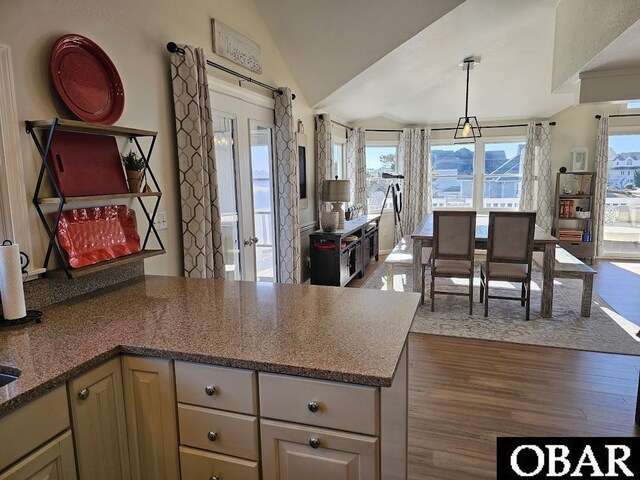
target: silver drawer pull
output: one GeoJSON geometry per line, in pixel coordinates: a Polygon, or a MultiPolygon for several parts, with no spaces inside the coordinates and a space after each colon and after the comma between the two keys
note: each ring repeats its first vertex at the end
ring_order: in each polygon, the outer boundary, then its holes
{"type": "Polygon", "coordinates": [[[315,449],[319,448],[320,446],[320,441],[318,438],[312,437],[309,440],[309,446],[310,446],[315,449]]]}
{"type": "Polygon", "coordinates": [[[314,413],[318,412],[320,407],[317,401],[312,401],[308,403],[308,410],[313,413],[314,413]]]}
{"type": "Polygon", "coordinates": [[[217,475],[212,475],[209,480],[221,480],[220,477],[216,476],[217,475]]]}
{"type": "Polygon", "coordinates": [[[204,390],[205,392],[208,396],[212,396],[215,395],[216,391],[216,387],[213,385],[207,385],[204,390]]]}
{"type": "Polygon", "coordinates": [[[217,432],[213,431],[209,431],[211,432],[208,432],[207,437],[210,441],[214,442],[218,439],[218,435],[217,432]]]}
{"type": "Polygon", "coordinates": [[[80,390],[78,394],[78,397],[82,400],[83,400],[87,399],[90,393],[90,390],[87,388],[83,388],[85,389],[80,390]]]}

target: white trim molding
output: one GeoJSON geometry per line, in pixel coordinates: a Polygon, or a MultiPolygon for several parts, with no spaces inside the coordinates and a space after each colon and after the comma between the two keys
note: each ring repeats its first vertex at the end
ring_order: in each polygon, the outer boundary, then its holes
{"type": "Polygon", "coordinates": [[[32,241],[29,223],[28,198],[26,193],[20,137],[19,125],[14,84],[10,47],[0,44],[0,200],[1,198],[0,214],[3,218],[4,236],[16,243],[20,244],[20,249],[33,259],[32,241]]]}
{"type": "Polygon", "coordinates": [[[208,74],[209,88],[210,90],[236,98],[258,106],[264,107],[273,110],[275,109],[275,102],[273,97],[263,95],[243,87],[235,85],[219,78],[210,73],[208,74]]]}

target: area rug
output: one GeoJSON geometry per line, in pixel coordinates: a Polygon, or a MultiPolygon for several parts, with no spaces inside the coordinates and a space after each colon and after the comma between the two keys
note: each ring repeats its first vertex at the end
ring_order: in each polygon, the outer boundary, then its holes
{"type": "MultiPolygon", "coordinates": [[[[425,304],[418,309],[410,332],[565,348],[621,354],[640,355],[640,340],[636,335],[638,327],[620,315],[594,292],[591,317],[580,317],[582,281],[573,279],[555,279],[553,317],[548,319],[540,317],[540,300],[542,277],[539,265],[534,265],[532,280],[531,321],[525,321],[525,309],[516,301],[490,299],[489,317],[483,317],[483,305],[479,303],[479,271],[476,272],[474,307],[474,315],[468,315],[468,297],[444,295],[436,295],[435,312],[431,312],[429,299],[430,277],[427,272],[425,304]]],[[[410,266],[396,265],[394,269],[394,290],[412,292],[412,274],[410,266]]],[[[383,263],[361,288],[387,290],[387,267],[383,263]]],[[[520,285],[507,282],[491,282],[491,295],[520,295],[520,285]]],[[[468,280],[437,278],[437,290],[458,290],[465,293],[468,289],[468,280]]]]}

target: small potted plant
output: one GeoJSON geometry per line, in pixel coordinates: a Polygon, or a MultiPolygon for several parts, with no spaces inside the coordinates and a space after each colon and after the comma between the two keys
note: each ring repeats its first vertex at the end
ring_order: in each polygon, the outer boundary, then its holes
{"type": "Polygon", "coordinates": [[[125,155],[122,155],[122,162],[126,170],[128,184],[130,193],[140,193],[143,175],[144,175],[145,163],[144,159],[135,152],[131,151],[125,155]]]}

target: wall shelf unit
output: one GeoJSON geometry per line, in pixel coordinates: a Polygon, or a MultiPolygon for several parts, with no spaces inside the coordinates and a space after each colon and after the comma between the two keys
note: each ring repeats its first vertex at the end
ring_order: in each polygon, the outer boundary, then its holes
{"type": "Polygon", "coordinates": [[[590,263],[595,256],[594,227],[593,216],[596,172],[558,172],[556,180],[556,188],[554,218],[552,234],[559,239],[559,245],[575,256],[590,263]],[[590,212],[587,217],[576,217],[576,211],[590,212]],[[572,192],[576,190],[580,193],[565,193],[565,188],[569,188],[572,192]]]}
{"type": "Polygon", "coordinates": [[[129,263],[142,260],[166,253],[154,223],[162,194],[162,192],[149,163],[158,132],[124,127],[89,123],[80,121],[54,118],[50,120],[25,121],[26,131],[31,137],[41,158],[41,164],[33,198],[33,202],[48,237],[48,245],[43,267],[48,267],[53,252],[61,267],[56,270],[48,271],[47,275],[58,276],[63,275],[70,279],[129,263]],[[53,137],[57,131],[64,131],[97,135],[105,135],[128,138],[133,143],[144,162],[143,178],[146,185],[155,191],[136,193],[122,193],[101,195],[65,196],[60,189],[48,160],[53,137]],[[136,253],[76,269],[70,267],[64,254],[56,239],[60,219],[65,205],[80,207],[84,204],[94,204],[98,202],[110,202],[114,200],[132,200],[137,199],[148,223],[140,251],[136,253]],[[49,177],[55,196],[47,197],[41,195],[45,173],[49,177]],[[48,214],[43,211],[43,206],[56,207],[52,219],[47,218],[48,214]],[[158,249],[147,248],[152,233],[158,245],[158,249]],[[139,139],[146,137],[150,139],[148,148],[143,149],[139,139]],[[154,199],[152,208],[148,208],[143,199],[154,199]],[[41,137],[38,132],[47,133],[41,137]]]}

